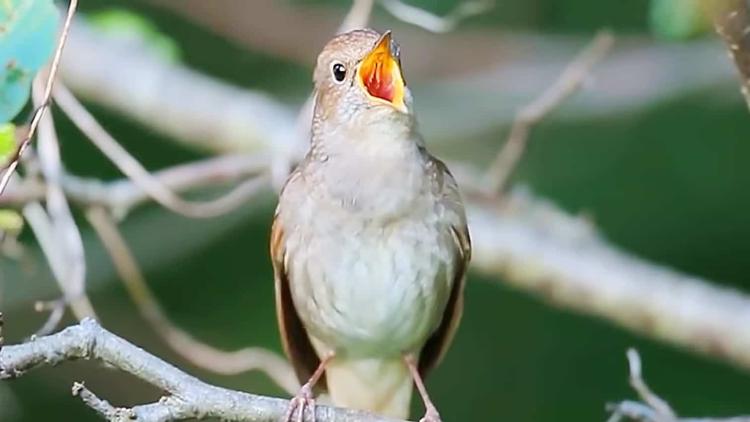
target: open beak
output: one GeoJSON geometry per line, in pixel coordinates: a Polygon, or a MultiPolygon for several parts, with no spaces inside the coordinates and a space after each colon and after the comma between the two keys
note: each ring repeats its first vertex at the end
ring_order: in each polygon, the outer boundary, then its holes
{"type": "Polygon", "coordinates": [[[406,107],[404,101],[405,82],[403,78],[398,58],[394,56],[391,47],[391,33],[389,31],[382,35],[374,47],[365,57],[360,64],[358,73],[360,83],[370,97],[386,101],[402,112],[406,112],[406,107]]]}

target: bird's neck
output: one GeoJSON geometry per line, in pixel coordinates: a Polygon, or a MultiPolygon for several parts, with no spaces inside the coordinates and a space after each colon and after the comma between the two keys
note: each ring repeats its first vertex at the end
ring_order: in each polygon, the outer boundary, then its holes
{"type": "Polygon", "coordinates": [[[389,218],[414,207],[415,203],[427,188],[424,167],[424,154],[418,133],[404,121],[375,120],[362,124],[341,124],[334,126],[329,122],[321,121],[314,125],[313,138],[308,160],[324,183],[320,184],[326,191],[326,195],[335,202],[365,215],[389,218]]]}

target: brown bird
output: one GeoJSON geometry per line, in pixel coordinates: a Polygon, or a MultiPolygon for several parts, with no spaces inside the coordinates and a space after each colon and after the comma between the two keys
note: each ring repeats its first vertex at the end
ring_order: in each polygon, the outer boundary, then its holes
{"type": "Polygon", "coordinates": [[[366,29],[337,35],[320,52],[314,73],[315,99],[310,148],[306,156],[289,177],[281,193],[273,224],[270,247],[274,269],[277,313],[284,348],[303,385],[290,406],[285,419],[303,421],[306,407],[314,412],[313,388],[319,381],[326,386],[334,405],[365,410],[403,419],[408,418],[413,380],[427,408],[423,422],[440,422],[440,416],[425,390],[423,378],[442,358],[452,340],[462,314],[464,278],[471,251],[465,213],[456,182],[444,164],[428,152],[418,132],[410,93],[402,75],[399,48],[389,34],[366,29]]]}

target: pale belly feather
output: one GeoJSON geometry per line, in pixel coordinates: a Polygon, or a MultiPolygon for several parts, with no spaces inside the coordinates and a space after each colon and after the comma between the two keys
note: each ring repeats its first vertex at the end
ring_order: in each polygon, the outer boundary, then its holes
{"type": "Polygon", "coordinates": [[[295,305],[314,342],[335,350],[340,357],[365,358],[371,356],[382,357],[417,351],[440,322],[451,289],[452,258],[449,231],[442,228],[439,221],[417,215],[405,217],[385,224],[366,220],[351,219],[343,226],[327,212],[312,212],[310,216],[316,224],[300,224],[287,240],[288,255],[294,257],[288,268],[293,281],[292,292],[295,305]]]}

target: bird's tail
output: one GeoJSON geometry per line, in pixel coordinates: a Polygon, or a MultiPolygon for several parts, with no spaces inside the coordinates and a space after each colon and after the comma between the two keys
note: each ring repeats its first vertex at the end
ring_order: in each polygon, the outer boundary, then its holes
{"type": "Polygon", "coordinates": [[[334,359],[326,369],[326,377],[331,401],[335,406],[351,408],[369,411],[379,414],[401,419],[408,419],[412,392],[412,381],[408,370],[401,359],[387,360],[372,359],[358,360],[342,360],[334,359]]]}

